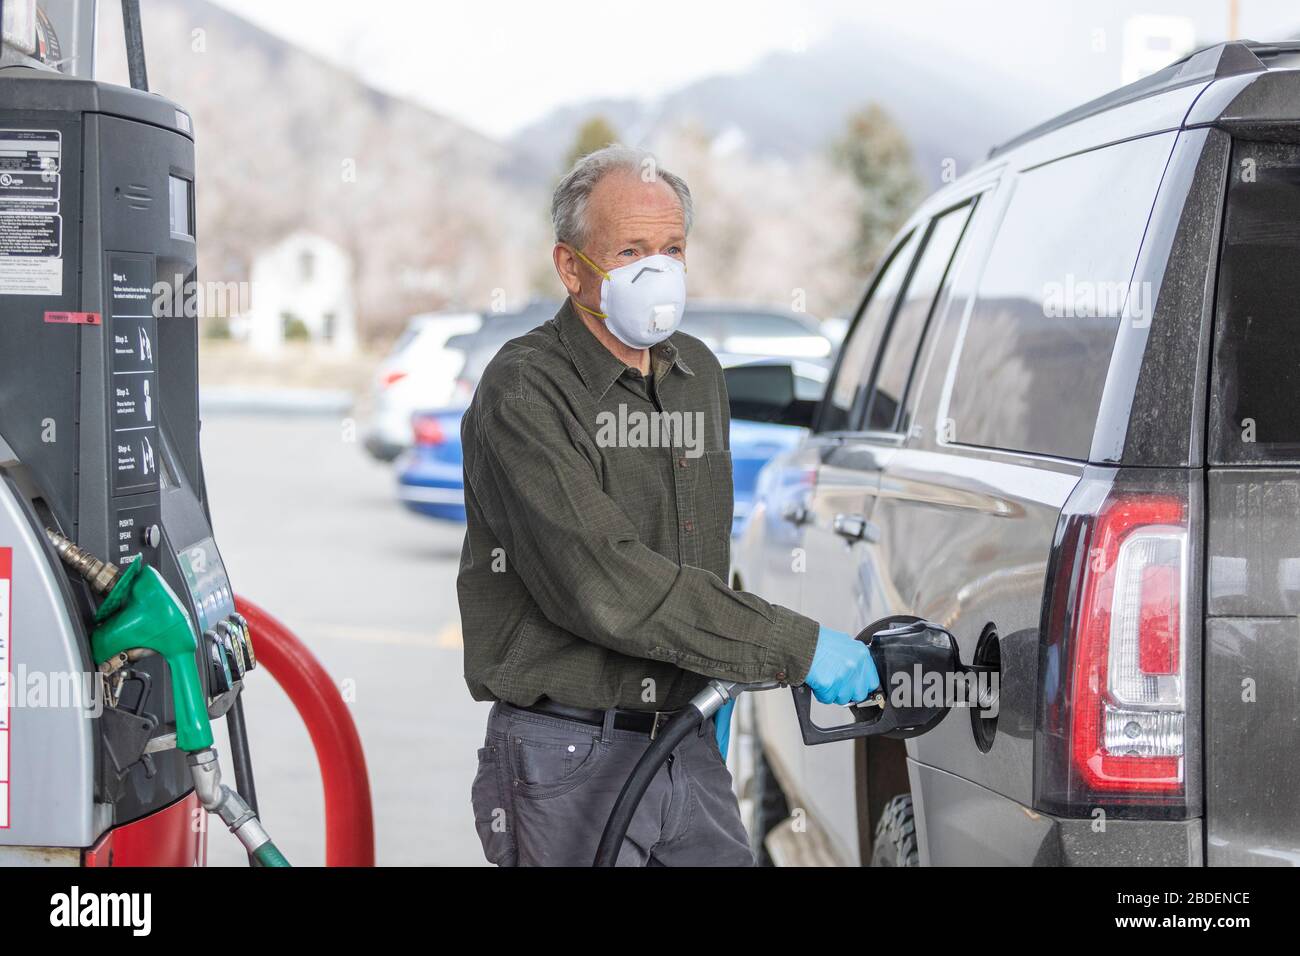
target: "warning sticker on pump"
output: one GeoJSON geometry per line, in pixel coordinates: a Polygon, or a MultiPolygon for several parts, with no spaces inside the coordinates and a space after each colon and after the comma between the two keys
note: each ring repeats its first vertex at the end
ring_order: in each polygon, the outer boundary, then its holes
{"type": "Polygon", "coordinates": [[[0,168],[0,201],[28,201],[46,204],[59,199],[60,177],[56,174],[51,175],[40,172],[13,172],[0,168]]]}
{"type": "Polygon", "coordinates": [[[44,214],[33,214],[25,211],[14,212],[12,207],[0,207],[0,255],[8,255],[58,259],[61,252],[61,216],[44,214]]]}
{"type": "Polygon", "coordinates": [[[0,829],[9,828],[9,794],[10,776],[9,733],[9,676],[12,670],[9,654],[11,631],[11,612],[12,548],[0,548],[0,829]]]}
{"type": "Polygon", "coordinates": [[[51,130],[0,129],[0,294],[27,295],[61,295],[63,285],[61,194],[61,133],[51,130]]]}

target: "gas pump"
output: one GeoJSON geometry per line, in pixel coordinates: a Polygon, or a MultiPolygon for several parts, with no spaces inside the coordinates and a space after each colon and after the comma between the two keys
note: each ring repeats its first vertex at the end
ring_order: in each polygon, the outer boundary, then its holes
{"type": "Polygon", "coordinates": [[[132,89],[94,80],[95,0],[0,0],[0,498],[0,865],[22,863],[193,865],[206,860],[204,810],[219,814],[263,863],[282,863],[256,818],[256,800],[240,695],[256,657],[212,531],[199,444],[197,318],[183,310],[154,308],[164,294],[170,301],[196,280],[194,133],[186,110],[147,91],[137,2],[122,3],[132,89]],[[225,716],[231,741],[237,793],[220,784],[209,721],[225,716]]]}

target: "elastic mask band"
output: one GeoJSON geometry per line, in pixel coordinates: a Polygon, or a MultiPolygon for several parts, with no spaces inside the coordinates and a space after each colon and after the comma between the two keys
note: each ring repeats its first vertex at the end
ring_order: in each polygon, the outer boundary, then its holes
{"type": "MultiPolygon", "coordinates": [[[[580,250],[573,248],[574,253],[606,280],[610,280],[610,275],[600,268],[580,250]]],[[[590,309],[578,302],[575,297],[572,302],[580,309],[595,317],[599,318],[603,320],[608,318],[607,314],[590,309]]]]}
{"type": "Polygon", "coordinates": [[[603,320],[609,317],[604,313],[592,310],[588,308],[571,296],[571,299],[576,307],[593,316],[603,320]]]}
{"type": "Polygon", "coordinates": [[[597,265],[580,250],[574,248],[575,253],[594,270],[606,280],[610,280],[611,276],[597,265]]]}

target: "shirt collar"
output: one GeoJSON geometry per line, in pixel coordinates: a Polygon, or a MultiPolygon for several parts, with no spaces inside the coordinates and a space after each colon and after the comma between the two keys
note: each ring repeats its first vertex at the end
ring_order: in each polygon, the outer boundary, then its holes
{"type": "MultiPolygon", "coordinates": [[[[630,368],[605,347],[587,327],[567,297],[556,316],[560,337],[585,385],[597,400],[602,398],[617,379],[630,368]]],[[[678,349],[669,339],[650,348],[652,374],[656,374],[658,366],[663,363],[666,369],[676,368],[688,375],[694,374],[680,357],[678,349]]]]}

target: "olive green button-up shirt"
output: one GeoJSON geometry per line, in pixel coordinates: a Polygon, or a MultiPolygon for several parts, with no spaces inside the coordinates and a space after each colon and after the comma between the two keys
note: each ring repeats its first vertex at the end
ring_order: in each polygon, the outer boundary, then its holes
{"type": "Polygon", "coordinates": [[[652,349],[650,377],[626,365],[599,342],[567,300],[555,318],[504,346],[485,371],[462,425],[467,523],[458,579],[467,684],[474,698],[530,705],[543,696],[574,706],[668,711],[686,703],[712,677],[743,681],[773,680],[802,683],[810,666],[819,627],[813,620],[728,586],[733,497],[728,402],[720,364],[704,344],[680,331],[652,349]]]}

